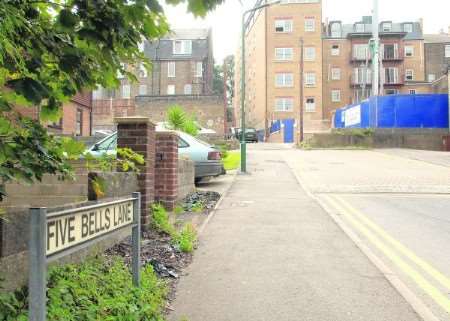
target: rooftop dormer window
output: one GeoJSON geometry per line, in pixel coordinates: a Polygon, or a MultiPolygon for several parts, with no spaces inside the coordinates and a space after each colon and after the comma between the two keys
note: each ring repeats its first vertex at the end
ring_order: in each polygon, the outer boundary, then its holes
{"type": "Polygon", "coordinates": [[[413,24],[411,23],[407,23],[403,24],[403,31],[407,33],[409,33],[413,32],[413,24]]]}
{"type": "Polygon", "coordinates": [[[192,40],[174,40],[173,43],[173,54],[178,55],[188,55],[192,54],[192,40]]]}
{"type": "Polygon", "coordinates": [[[342,32],[341,23],[337,22],[331,24],[331,37],[334,38],[341,38],[342,36],[342,32]]]}
{"type": "Polygon", "coordinates": [[[362,23],[356,23],[355,26],[355,32],[360,33],[366,32],[365,31],[365,25],[362,23]]]}
{"type": "Polygon", "coordinates": [[[392,30],[392,23],[390,22],[383,22],[382,25],[382,31],[385,32],[391,32],[392,30]]]}

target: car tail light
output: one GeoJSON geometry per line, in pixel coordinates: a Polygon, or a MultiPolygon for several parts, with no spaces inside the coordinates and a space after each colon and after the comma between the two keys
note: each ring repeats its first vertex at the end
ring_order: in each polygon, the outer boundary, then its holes
{"type": "Polygon", "coordinates": [[[210,151],[208,154],[208,160],[219,160],[221,159],[221,155],[219,151],[210,151]]]}

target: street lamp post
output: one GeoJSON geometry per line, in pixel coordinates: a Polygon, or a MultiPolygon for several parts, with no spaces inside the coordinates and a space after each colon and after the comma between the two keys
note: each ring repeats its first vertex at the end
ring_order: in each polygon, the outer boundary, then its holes
{"type": "Polygon", "coordinates": [[[242,26],[241,33],[241,138],[240,146],[241,156],[241,172],[246,174],[246,151],[245,130],[246,126],[245,121],[245,91],[246,87],[245,82],[245,33],[246,29],[245,20],[247,14],[272,5],[277,4],[282,0],[257,6],[243,12],[241,26],[242,26]]]}

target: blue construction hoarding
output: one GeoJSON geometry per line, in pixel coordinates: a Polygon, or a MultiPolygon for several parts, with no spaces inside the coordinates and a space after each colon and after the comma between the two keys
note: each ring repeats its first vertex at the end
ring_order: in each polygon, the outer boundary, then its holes
{"type": "Polygon", "coordinates": [[[449,115],[448,94],[417,94],[415,95],[394,95],[374,97],[360,103],[347,106],[336,110],[334,124],[334,128],[448,128],[449,124],[449,115]]]}

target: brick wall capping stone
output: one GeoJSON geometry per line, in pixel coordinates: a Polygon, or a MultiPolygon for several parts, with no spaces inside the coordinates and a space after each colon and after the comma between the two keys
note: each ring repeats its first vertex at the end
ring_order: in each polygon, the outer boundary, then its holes
{"type": "Polygon", "coordinates": [[[118,124],[137,124],[135,123],[144,124],[151,124],[155,126],[155,124],[151,121],[149,117],[141,116],[131,116],[127,117],[116,117],[114,118],[114,122],[118,124]]]}

